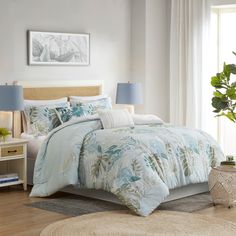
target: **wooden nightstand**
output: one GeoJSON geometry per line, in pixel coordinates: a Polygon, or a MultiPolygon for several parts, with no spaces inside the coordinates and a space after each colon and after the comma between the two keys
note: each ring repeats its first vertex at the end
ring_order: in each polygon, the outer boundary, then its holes
{"type": "Polygon", "coordinates": [[[12,139],[5,142],[0,142],[0,174],[17,173],[19,177],[18,181],[4,183],[0,183],[0,187],[2,187],[14,185],[23,184],[24,191],[25,190],[27,190],[27,145],[28,141],[23,139],[12,139]]]}

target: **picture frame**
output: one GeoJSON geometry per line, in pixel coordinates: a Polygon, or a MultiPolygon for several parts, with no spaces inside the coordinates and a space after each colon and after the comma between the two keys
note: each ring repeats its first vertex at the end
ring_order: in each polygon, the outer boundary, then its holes
{"type": "Polygon", "coordinates": [[[86,66],[90,64],[90,34],[68,33],[47,32],[37,31],[28,31],[28,65],[55,65],[82,66],[86,66]]]}

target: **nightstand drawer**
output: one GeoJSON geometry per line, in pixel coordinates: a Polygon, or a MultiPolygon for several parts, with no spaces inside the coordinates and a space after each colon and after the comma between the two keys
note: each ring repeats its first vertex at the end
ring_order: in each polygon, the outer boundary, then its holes
{"type": "Polygon", "coordinates": [[[20,146],[16,146],[2,147],[1,150],[1,157],[5,157],[12,156],[22,155],[23,153],[23,145],[18,145],[20,146]]]}

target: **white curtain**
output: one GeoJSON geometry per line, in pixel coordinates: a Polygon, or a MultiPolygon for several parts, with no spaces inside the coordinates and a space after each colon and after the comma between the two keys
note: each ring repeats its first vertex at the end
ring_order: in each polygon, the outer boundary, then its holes
{"type": "Polygon", "coordinates": [[[210,103],[210,101],[202,101],[204,90],[207,86],[205,85],[210,83],[210,79],[207,71],[208,59],[207,53],[209,45],[208,42],[208,36],[210,17],[210,5],[208,0],[172,0],[171,5],[171,17],[170,40],[170,122],[177,125],[184,125],[189,127],[198,128],[202,128],[203,106],[204,102],[210,103]]]}

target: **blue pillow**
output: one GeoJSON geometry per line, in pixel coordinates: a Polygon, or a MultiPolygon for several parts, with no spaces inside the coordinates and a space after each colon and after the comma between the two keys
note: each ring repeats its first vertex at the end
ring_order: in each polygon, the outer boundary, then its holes
{"type": "Polygon", "coordinates": [[[70,120],[74,117],[80,117],[85,115],[84,112],[84,110],[80,107],[74,106],[76,107],[70,107],[68,108],[64,107],[56,108],[54,109],[57,114],[58,117],[62,124],[63,123],[64,123],[70,120]]]}
{"type": "Polygon", "coordinates": [[[110,97],[106,97],[108,98],[103,98],[95,100],[81,101],[72,101],[70,102],[72,107],[77,107],[82,110],[84,115],[92,115],[97,114],[99,110],[108,109],[112,109],[112,106],[110,97]]]}

